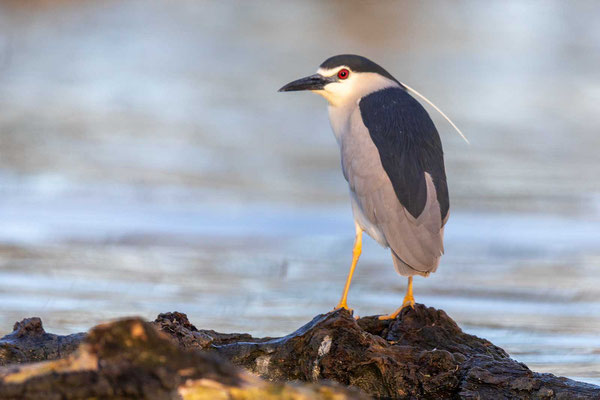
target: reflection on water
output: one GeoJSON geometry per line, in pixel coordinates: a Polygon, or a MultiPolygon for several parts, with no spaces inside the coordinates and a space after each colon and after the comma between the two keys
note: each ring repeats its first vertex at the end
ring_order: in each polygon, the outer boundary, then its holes
{"type": "MultiPolygon", "coordinates": [[[[159,312],[178,310],[187,313],[197,326],[265,335],[284,334],[337,303],[350,259],[353,231],[346,189],[322,99],[306,94],[282,96],[275,91],[289,80],[311,73],[327,55],[349,51],[368,55],[440,105],[470,138],[472,145],[466,147],[441,119],[436,117],[445,145],[453,211],[446,233],[446,254],[436,275],[415,281],[417,301],[447,310],[467,331],[488,338],[534,368],[600,384],[600,164],[597,159],[600,91],[600,26],[593,21],[600,9],[594,2],[561,3],[414,2],[408,3],[318,2],[257,3],[208,2],[1,2],[0,6],[0,332],[5,334],[16,319],[39,314],[50,331],[81,331],[102,320],[132,314],[153,318],[159,312]]],[[[394,273],[388,253],[368,240],[349,297],[358,315],[389,312],[402,300],[405,281],[394,273]]]]}

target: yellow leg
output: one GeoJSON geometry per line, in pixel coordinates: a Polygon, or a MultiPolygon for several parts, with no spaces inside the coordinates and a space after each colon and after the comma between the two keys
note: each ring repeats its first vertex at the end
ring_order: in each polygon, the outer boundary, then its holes
{"type": "Polygon", "coordinates": [[[408,278],[408,285],[406,294],[404,298],[402,306],[392,313],[384,316],[380,316],[379,319],[382,320],[395,319],[400,313],[404,308],[409,306],[414,309],[414,305],[415,303],[413,293],[413,278],[412,276],[408,278]]]}
{"type": "Polygon", "coordinates": [[[353,257],[351,267],[348,275],[343,293],[340,301],[335,308],[336,309],[344,308],[343,309],[349,310],[347,303],[347,297],[353,275],[359,258],[361,254],[362,248],[362,229],[356,223],[356,236],[353,251],[353,257]]]}

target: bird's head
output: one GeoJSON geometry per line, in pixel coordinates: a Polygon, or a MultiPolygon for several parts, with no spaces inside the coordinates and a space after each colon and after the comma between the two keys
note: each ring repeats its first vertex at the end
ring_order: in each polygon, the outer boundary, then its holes
{"type": "Polygon", "coordinates": [[[345,54],[334,56],[324,61],[320,66],[317,73],[291,82],[279,89],[280,92],[308,90],[321,95],[328,101],[331,106],[340,106],[352,102],[356,103],[359,99],[372,92],[388,87],[401,85],[395,78],[379,65],[362,56],[345,54]]]}
{"type": "Polygon", "coordinates": [[[467,143],[470,143],[454,123],[432,102],[414,89],[399,81],[383,68],[369,59],[357,55],[345,54],[331,57],[323,62],[318,69],[317,73],[291,82],[279,89],[280,92],[309,90],[325,97],[331,106],[338,107],[357,103],[360,99],[369,94],[388,87],[398,87],[422,99],[440,113],[451,125],[467,143]]]}

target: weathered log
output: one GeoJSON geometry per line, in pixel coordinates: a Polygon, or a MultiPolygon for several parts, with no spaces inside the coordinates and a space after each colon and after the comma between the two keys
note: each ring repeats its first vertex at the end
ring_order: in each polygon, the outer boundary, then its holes
{"type": "MultiPolygon", "coordinates": [[[[414,309],[405,309],[395,321],[381,321],[376,317],[366,317],[356,320],[346,311],[340,310],[318,316],[292,334],[281,338],[254,338],[247,334],[224,334],[209,330],[196,329],[183,313],[161,313],[153,324],[176,341],[181,349],[211,351],[270,381],[299,381],[312,382],[328,380],[359,388],[373,396],[383,398],[441,398],[492,399],[499,398],[532,399],[581,399],[600,398],[600,387],[552,375],[532,372],[523,364],[511,359],[505,351],[486,340],[465,333],[442,311],[417,304],[414,309]]],[[[11,344],[12,354],[19,348],[19,354],[30,354],[13,333],[11,344]]],[[[2,350],[7,343],[0,338],[0,364],[2,360],[2,350]]],[[[55,356],[58,352],[47,353],[55,356]]]]}
{"type": "Polygon", "coordinates": [[[57,359],[68,355],[75,351],[85,336],[85,333],[80,333],[64,336],[46,333],[42,326],[42,322],[40,318],[35,317],[33,318],[28,318],[14,324],[13,332],[0,339],[0,366],[9,364],[49,360],[57,359]]]}
{"type": "Polygon", "coordinates": [[[198,330],[180,313],[161,314],[155,322],[163,331],[168,333],[184,347],[210,349],[224,356],[233,362],[267,379],[313,381],[325,379],[357,387],[373,396],[382,398],[463,399],[600,399],[600,387],[552,375],[532,372],[527,366],[512,359],[505,351],[486,340],[464,333],[452,319],[443,311],[417,304],[414,309],[406,308],[396,320],[382,322],[375,316],[355,320],[349,312],[341,310],[318,316],[295,332],[282,338],[269,338],[255,339],[246,334],[222,334],[207,330],[198,330]]]}
{"type": "Polygon", "coordinates": [[[30,364],[17,364],[0,368],[0,399],[58,399],[62,400],[99,398],[160,399],[292,399],[302,400],[338,398],[343,399],[367,399],[360,391],[343,388],[338,385],[282,384],[269,383],[231,364],[214,353],[183,349],[149,323],[136,319],[127,319],[99,326],[91,330],[77,350],[66,358],[30,364]]]}

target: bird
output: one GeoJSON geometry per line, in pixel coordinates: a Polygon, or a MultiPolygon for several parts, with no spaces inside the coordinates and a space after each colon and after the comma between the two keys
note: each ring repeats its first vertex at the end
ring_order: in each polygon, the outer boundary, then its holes
{"type": "Polygon", "coordinates": [[[355,237],[350,268],[341,298],[335,309],[349,309],[347,299],[350,286],[362,249],[362,233],[366,233],[382,246],[390,249],[395,269],[400,275],[408,277],[407,289],[401,306],[393,312],[379,317],[383,320],[396,318],[405,307],[414,307],[413,280],[414,275],[426,277],[437,270],[443,252],[444,229],[449,217],[449,196],[442,143],[437,130],[427,111],[413,95],[417,96],[441,113],[467,142],[463,134],[444,113],[420,93],[393,77],[387,70],[365,57],[352,54],[341,54],[329,58],[322,63],[315,74],[293,81],[280,88],[278,92],[310,91],[327,99],[330,124],[340,149],[342,172],[349,186],[350,198],[355,226],[355,237]]]}

